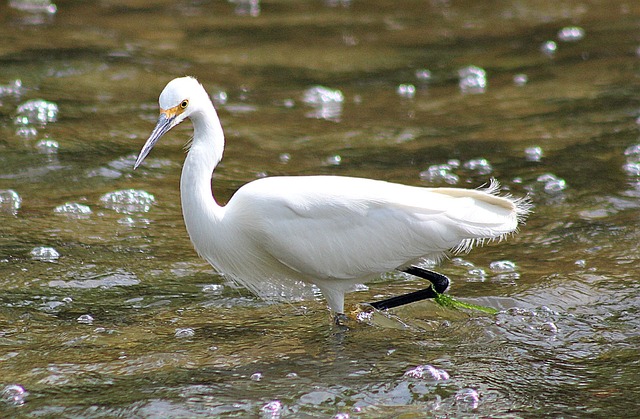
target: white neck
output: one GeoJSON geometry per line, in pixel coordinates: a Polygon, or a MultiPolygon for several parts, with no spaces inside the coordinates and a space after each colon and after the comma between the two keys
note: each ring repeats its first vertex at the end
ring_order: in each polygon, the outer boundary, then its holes
{"type": "Polygon", "coordinates": [[[211,182],[213,171],[221,159],[224,147],[224,137],[220,121],[213,106],[210,102],[202,110],[189,116],[194,126],[194,137],[183,167],[180,185],[182,208],[184,220],[191,239],[197,249],[206,242],[205,236],[220,223],[224,214],[224,207],[219,206],[213,196],[211,182]]]}

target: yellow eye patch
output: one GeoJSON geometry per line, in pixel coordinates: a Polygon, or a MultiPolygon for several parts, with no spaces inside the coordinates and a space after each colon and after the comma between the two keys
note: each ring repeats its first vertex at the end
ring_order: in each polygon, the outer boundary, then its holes
{"type": "Polygon", "coordinates": [[[178,105],[174,107],[164,110],[161,109],[159,113],[164,114],[167,119],[171,119],[184,112],[184,111],[188,106],[189,102],[186,98],[178,105]]]}

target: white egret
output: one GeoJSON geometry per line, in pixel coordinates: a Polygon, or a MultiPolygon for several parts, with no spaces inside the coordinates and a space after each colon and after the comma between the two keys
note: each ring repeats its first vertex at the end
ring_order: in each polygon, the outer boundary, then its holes
{"type": "Polygon", "coordinates": [[[289,176],[267,177],[252,181],[238,189],[226,206],[219,206],[212,195],[212,174],[223,155],[224,135],[216,110],[202,85],[195,78],[183,77],[170,81],[159,96],[160,115],[156,126],[141,150],[133,168],[139,166],[160,138],[172,128],[188,118],[193,122],[194,134],[182,171],[180,185],[183,216],[189,236],[197,252],[218,270],[259,295],[272,284],[287,287],[300,282],[317,286],[336,315],[343,313],[345,292],[384,273],[397,269],[431,279],[448,278],[411,266],[423,259],[438,260],[450,251],[466,251],[487,240],[501,239],[514,232],[529,210],[526,200],[497,195],[497,183],[485,190],[416,187],[362,178],[331,176],[289,176]]]}

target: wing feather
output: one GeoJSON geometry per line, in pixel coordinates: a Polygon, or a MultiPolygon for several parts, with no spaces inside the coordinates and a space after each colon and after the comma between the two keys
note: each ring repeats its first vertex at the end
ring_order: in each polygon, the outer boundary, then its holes
{"type": "Polygon", "coordinates": [[[267,178],[247,184],[237,192],[232,203],[244,206],[244,212],[252,217],[252,223],[265,251],[283,264],[308,277],[338,279],[354,279],[392,270],[422,257],[437,259],[449,250],[458,248],[467,250],[477,241],[498,239],[514,231],[524,211],[515,200],[495,195],[495,188],[487,191],[446,188],[421,188],[367,179],[326,176],[280,177],[267,178]]]}

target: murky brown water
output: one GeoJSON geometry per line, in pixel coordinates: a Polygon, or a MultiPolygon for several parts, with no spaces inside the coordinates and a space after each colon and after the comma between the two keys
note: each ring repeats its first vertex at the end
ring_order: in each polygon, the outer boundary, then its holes
{"type": "MultiPolygon", "coordinates": [[[[223,415],[269,417],[610,417],[638,415],[639,335],[640,149],[639,143],[640,7],[634,2],[569,1],[253,2],[225,2],[59,2],[47,12],[25,11],[21,1],[0,3],[0,265],[0,416],[40,417],[194,417],[223,415]],[[501,309],[497,316],[456,312],[424,301],[340,330],[332,327],[323,300],[268,305],[214,273],[193,251],[181,219],[178,180],[190,127],[184,124],[162,140],[141,170],[132,172],[133,159],[155,123],[158,95],[169,79],[186,74],[196,75],[213,96],[226,131],[228,150],[214,178],[215,193],[223,203],[243,183],[263,175],[327,173],[370,177],[417,185],[480,186],[494,176],[515,195],[530,193],[536,210],[518,236],[445,262],[438,268],[454,280],[450,293],[459,299],[501,309]],[[101,201],[103,195],[130,188],[152,194],[155,201],[131,207],[101,201]],[[344,101],[323,106],[304,103],[305,92],[318,85],[342,92],[344,101]],[[490,263],[507,260],[516,264],[515,272],[498,272],[490,263]],[[472,65],[478,69],[463,81],[458,71],[472,65]],[[68,201],[86,206],[57,209],[68,201]],[[449,162],[449,170],[428,168],[449,162]],[[574,25],[584,30],[558,33],[574,25]]],[[[349,305],[423,288],[423,282],[389,277],[347,297],[349,305]]]]}

